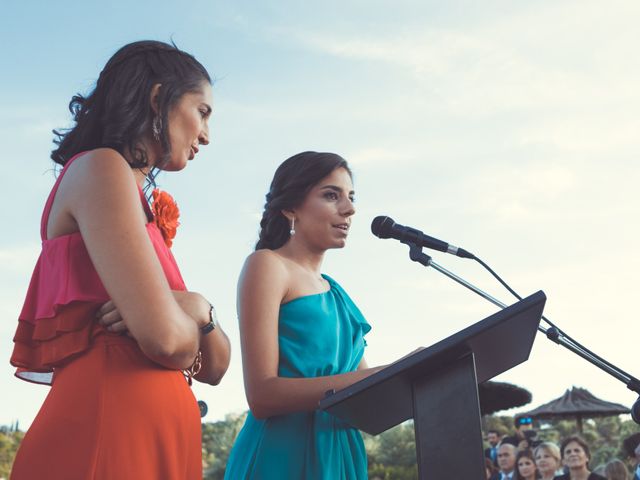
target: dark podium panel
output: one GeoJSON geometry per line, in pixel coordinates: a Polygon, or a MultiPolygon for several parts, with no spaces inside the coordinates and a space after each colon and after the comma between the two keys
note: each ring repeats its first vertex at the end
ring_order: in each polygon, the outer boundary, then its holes
{"type": "Polygon", "coordinates": [[[438,480],[445,478],[484,479],[484,466],[477,385],[527,360],[535,337],[546,299],[544,292],[540,291],[478,322],[435,344],[398,361],[384,369],[349,387],[328,395],[320,401],[320,408],[347,422],[354,427],[374,435],[378,434],[413,417],[416,434],[416,445],[420,478],[438,480]]]}

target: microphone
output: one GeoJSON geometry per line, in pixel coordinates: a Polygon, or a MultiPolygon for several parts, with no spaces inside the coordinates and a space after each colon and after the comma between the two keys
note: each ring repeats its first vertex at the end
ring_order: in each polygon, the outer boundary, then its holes
{"type": "Polygon", "coordinates": [[[631,414],[632,418],[636,424],[640,424],[640,396],[634,403],[632,407],[631,408],[631,414]]]}
{"type": "Polygon", "coordinates": [[[372,233],[381,239],[392,238],[406,244],[414,244],[418,246],[436,250],[465,258],[476,258],[473,254],[467,251],[425,234],[422,231],[395,223],[394,220],[387,216],[378,216],[372,220],[371,229],[372,233]]]}

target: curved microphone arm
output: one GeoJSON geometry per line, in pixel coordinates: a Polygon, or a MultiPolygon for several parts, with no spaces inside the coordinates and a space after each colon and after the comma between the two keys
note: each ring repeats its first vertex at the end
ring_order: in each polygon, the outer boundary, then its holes
{"type": "MultiPolygon", "coordinates": [[[[627,388],[640,395],[640,380],[634,377],[587,349],[563,332],[544,316],[541,318],[551,325],[548,329],[538,324],[538,330],[543,333],[549,339],[576,354],[625,384],[627,388]]],[[[495,305],[503,309],[508,306],[504,303],[498,300],[452,272],[439,265],[417,245],[409,242],[404,242],[410,247],[410,259],[427,267],[431,267],[495,305]]],[[[640,396],[631,409],[631,416],[636,423],[640,424],[640,396]]],[[[510,289],[485,263],[474,257],[486,268],[519,299],[522,298],[510,289]]]]}

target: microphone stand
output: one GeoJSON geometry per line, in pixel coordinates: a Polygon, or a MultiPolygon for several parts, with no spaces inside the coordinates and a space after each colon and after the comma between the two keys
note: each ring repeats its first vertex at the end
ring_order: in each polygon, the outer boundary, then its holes
{"type": "MultiPolygon", "coordinates": [[[[538,330],[543,333],[550,340],[562,346],[586,360],[623,383],[631,390],[640,395],[640,380],[630,375],[587,349],[566,335],[556,327],[552,326],[548,328],[538,325],[538,330]]],[[[409,256],[411,260],[421,264],[426,267],[431,267],[504,310],[507,305],[453,273],[439,265],[416,244],[411,242],[402,242],[410,247],[409,256]]],[[[640,424],[640,396],[631,408],[631,415],[635,423],[640,424]]],[[[543,315],[542,319],[550,323],[543,315]]]]}

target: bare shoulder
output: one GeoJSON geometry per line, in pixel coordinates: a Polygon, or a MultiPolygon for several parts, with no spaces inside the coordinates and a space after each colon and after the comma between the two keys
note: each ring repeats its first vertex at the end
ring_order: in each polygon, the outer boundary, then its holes
{"type": "Polygon", "coordinates": [[[73,162],[66,175],[71,180],[77,180],[80,185],[89,185],[93,188],[103,186],[111,186],[123,183],[130,186],[135,180],[132,169],[124,157],[114,150],[109,148],[99,148],[86,153],[73,162]]]}
{"type": "Polygon", "coordinates": [[[135,176],[127,161],[117,151],[107,148],[101,148],[84,153],[68,166],[61,181],[52,205],[47,226],[47,237],[52,238],[57,236],[76,232],[89,222],[98,218],[102,219],[104,213],[120,214],[123,209],[135,211],[134,204],[140,203],[135,176]]]}
{"type": "Polygon", "coordinates": [[[287,269],[284,261],[282,257],[270,249],[262,249],[254,252],[248,256],[245,262],[245,268],[257,269],[259,270],[266,269],[272,271],[273,273],[286,272],[287,269]]]}
{"type": "Polygon", "coordinates": [[[138,188],[133,170],[125,158],[113,149],[101,148],[88,152],[73,162],[62,181],[63,197],[68,208],[73,217],[84,214],[89,216],[107,209],[115,213],[125,210],[134,212],[139,215],[138,207],[140,203],[138,188]],[[91,199],[90,203],[87,199],[91,199]]]}
{"type": "Polygon", "coordinates": [[[281,256],[274,252],[268,249],[262,249],[254,252],[247,257],[240,278],[240,286],[249,286],[254,291],[257,287],[261,290],[266,289],[274,293],[276,292],[283,297],[288,289],[288,283],[290,276],[289,272],[285,263],[281,256]]]}
{"type": "Polygon", "coordinates": [[[255,276],[275,280],[287,278],[289,275],[284,261],[281,256],[276,253],[272,250],[266,249],[257,250],[246,258],[242,272],[243,275],[255,276]]]}

